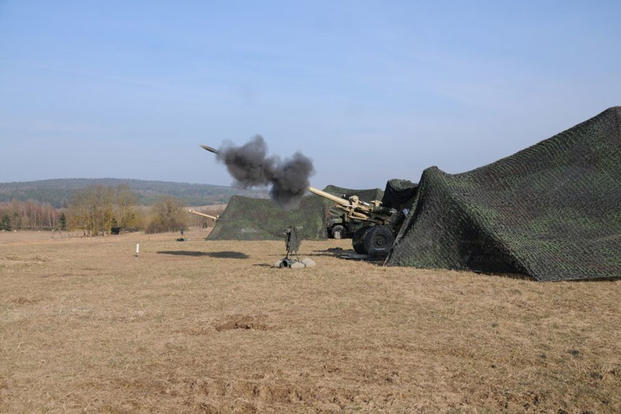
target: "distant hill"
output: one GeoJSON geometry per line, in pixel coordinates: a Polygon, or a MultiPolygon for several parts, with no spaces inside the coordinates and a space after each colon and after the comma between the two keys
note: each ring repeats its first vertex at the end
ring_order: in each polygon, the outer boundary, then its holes
{"type": "Polygon", "coordinates": [[[245,190],[227,186],[220,186],[204,184],[195,184],[159,181],[105,178],[97,179],[54,179],[24,182],[0,183],[0,203],[14,199],[25,201],[32,200],[50,204],[58,208],[66,206],[74,191],[85,188],[92,185],[117,186],[121,184],[126,184],[138,195],[140,205],[151,205],[161,196],[172,196],[178,198],[188,205],[204,205],[226,203],[232,195],[262,198],[267,197],[267,190],[245,190]]]}

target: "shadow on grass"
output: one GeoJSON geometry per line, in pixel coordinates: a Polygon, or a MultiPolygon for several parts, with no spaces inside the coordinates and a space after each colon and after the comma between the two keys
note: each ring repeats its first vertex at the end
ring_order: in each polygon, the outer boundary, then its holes
{"type": "Polygon", "coordinates": [[[329,249],[321,250],[314,250],[308,255],[311,256],[319,256],[336,257],[340,257],[350,253],[354,254],[355,253],[352,249],[346,250],[345,250],[341,248],[327,248],[329,249]]]}
{"type": "Polygon", "coordinates": [[[157,254],[163,254],[183,256],[192,256],[196,257],[205,256],[216,258],[243,259],[250,257],[246,254],[241,252],[231,251],[204,252],[200,251],[192,251],[181,250],[177,251],[158,251],[157,254]]]}
{"type": "Polygon", "coordinates": [[[365,261],[370,263],[379,264],[383,264],[385,258],[377,258],[369,256],[365,254],[360,254],[356,253],[353,249],[343,249],[338,247],[336,248],[329,248],[325,250],[316,250],[312,252],[309,256],[324,256],[337,258],[346,260],[361,261],[365,261]]]}

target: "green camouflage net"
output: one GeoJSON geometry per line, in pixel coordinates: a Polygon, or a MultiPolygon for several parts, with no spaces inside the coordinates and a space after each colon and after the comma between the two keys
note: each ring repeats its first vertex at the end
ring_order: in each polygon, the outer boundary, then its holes
{"type": "Polygon", "coordinates": [[[284,230],[289,226],[295,226],[298,231],[299,237],[303,239],[326,239],[326,223],[327,207],[320,197],[312,195],[304,197],[298,209],[286,211],[269,199],[258,199],[239,196],[232,196],[226,208],[217,221],[215,227],[208,236],[207,240],[284,240],[284,230]]]}
{"type": "Polygon", "coordinates": [[[485,272],[523,273],[535,279],[548,281],[621,278],[621,107],[614,107],[583,123],[504,159],[466,173],[450,175],[434,167],[424,170],[413,206],[397,237],[395,245],[385,264],[392,265],[475,270],[485,272]]]}
{"type": "MultiPolygon", "coordinates": [[[[289,211],[284,210],[269,199],[258,199],[239,196],[233,196],[208,237],[208,240],[279,240],[284,238],[284,229],[289,226],[296,226],[301,239],[325,239],[327,235],[327,217],[332,214],[342,214],[341,210],[331,209],[334,203],[317,196],[313,195],[304,197],[299,208],[289,211]]],[[[328,185],[324,191],[340,196],[344,194],[348,197],[355,194],[363,200],[368,201],[381,198],[383,194],[380,189],[357,190],[328,185]]]]}
{"type": "Polygon", "coordinates": [[[416,196],[418,188],[418,185],[408,180],[400,179],[392,179],[387,182],[382,199],[381,199],[383,207],[392,208],[397,210],[408,209],[412,206],[416,196]]]}

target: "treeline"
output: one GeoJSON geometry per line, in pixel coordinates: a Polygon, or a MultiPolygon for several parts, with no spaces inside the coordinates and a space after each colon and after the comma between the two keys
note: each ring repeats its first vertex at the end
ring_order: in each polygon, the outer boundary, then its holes
{"type": "Polygon", "coordinates": [[[13,200],[9,202],[0,203],[0,230],[4,230],[8,231],[15,230],[62,230],[66,229],[66,215],[48,203],[40,203],[32,200],[24,201],[13,200]]]}
{"type": "Polygon", "coordinates": [[[49,203],[56,208],[67,208],[75,191],[83,190],[89,187],[101,186],[114,188],[122,184],[127,184],[138,197],[138,204],[152,206],[164,196],[169,196],[180,200],[185,205],[201,205],[227,203],[232,195],[242,195],[252,197],[268,197],[267,190],[242,189],[233,187],[202,184],[195,184],[127,179],[117,179],[105,178],[103,179],[56,179],[26,182],[0,183],[0,202],[9,202],[13,199],[22,201],[31,200],[43,203],[49,203]]]}
{"type": "Polygon", "coordinates": [[[138,196],[126,185],[122,184],[115,187],[100,186],[92,186],[74,192],[66,209],[56,209],[48,203],[40,203],[33,201],[13,201],[6,203],[0,203],[0,230],[78,230],[89,236],[116,234],[123,232],[144,230],[149,233],[172,231],[178,231],[186,228],[188,223],[188,214],[184,211],[182,203],[174,197],[162,196],[151,208],[146,209],[138,205],[138,196]]]}

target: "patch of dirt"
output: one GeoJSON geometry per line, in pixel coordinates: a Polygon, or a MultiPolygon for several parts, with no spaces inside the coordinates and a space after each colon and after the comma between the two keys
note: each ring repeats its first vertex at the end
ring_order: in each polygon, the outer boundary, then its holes
{"type": "Polygon", "coordinates": [[[190,328],[189,328],[177,331],[176,332],[182,333],[191,336],[199,336],[208,335],[213,332],[211,328],[209,327],[192,327],[190,328]]]}
{"type": "Polygon", "coordinates": [[[344,388],[326,387],[314,387],[307,384],[296,384],[285,382],[259,381],[236,378],[227,379],[219,378],[203,378],[192,380],[189,384],[189,390],[187,394],[193,396],[194,402],[187,401],[188,405],[193,405],[208,412],[210,408],[216,412],[235,410],[240,402],[244,402],[241,407],[251,410],[241,412],[253,412],[253,408],[265,406],[278,407],[308,407],[309,403],[332,411],[338,411],[354,402],[364,404],[364,396],[355,391],[344,388]]]}
{"type": "Polygon", "coordinates": [[[40,299],[33,299],[22,296],[16,296],[18,297],[13,297],[9,298],[7,302],[11,304],[22,305],[28,305],[37,303],[41,301],[40,299]]]}
{"type": "Polygon", "coordinates": [[[0,265],[7,266],[27,266],[46,263],[50,260],[44,257],[38,256],[25,257],[10,255],[4,257],[0,257],[0,265]]]}
{"type": "Polygon", "coordinates": [[[243,330],[268,330],[272,328],[266,324],[266,317],[263,315],[256,316],[250,315],[231,315],[223,320],[215,322],[213,325],[217,332],[228,330],[234,330],[238,329],[243,330]]]}

